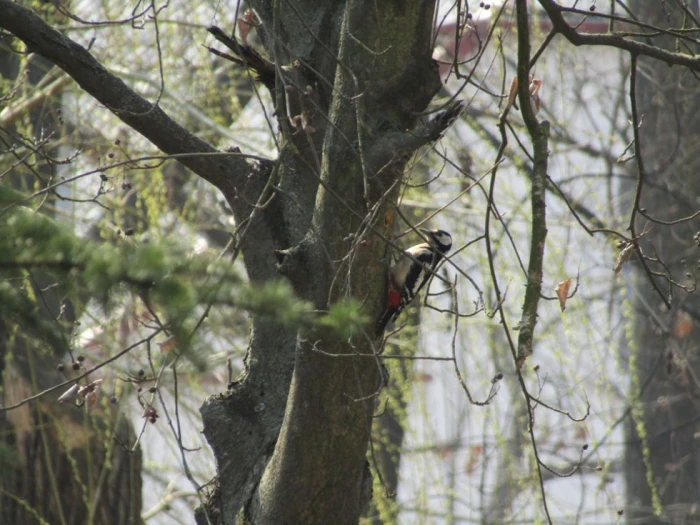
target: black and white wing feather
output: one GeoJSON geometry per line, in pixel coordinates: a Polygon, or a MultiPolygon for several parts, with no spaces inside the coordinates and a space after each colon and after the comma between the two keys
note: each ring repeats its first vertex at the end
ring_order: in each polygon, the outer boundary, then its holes
{"type": "Polygon", "coordinates": [[[435,269],[440,258],[440,254],[434,251],[426,244],[421,244],[408,249],[406,252],[410,257],[403,257],[410,262],[401,290],[402,302],[402,308],[408,305],[418,294],[429,279],[432,272],[435,269]]]}

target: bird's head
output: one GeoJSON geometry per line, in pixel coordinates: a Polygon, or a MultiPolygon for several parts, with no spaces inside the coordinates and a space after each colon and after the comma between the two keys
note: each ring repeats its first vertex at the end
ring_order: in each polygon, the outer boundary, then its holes
{"type": "Polygon", "coordinates": [[[421,229],[420,231],[426,236],[430,244],[443,254],[448,252],[452,246],[452,239],[450,234],[443,230],[435,229],[431,230],[421,229]]]}

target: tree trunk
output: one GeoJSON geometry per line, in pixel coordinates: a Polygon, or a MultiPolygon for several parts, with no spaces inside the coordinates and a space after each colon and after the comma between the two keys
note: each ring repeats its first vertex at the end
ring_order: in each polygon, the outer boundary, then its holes
{"type": "MultiPolygon", "coordinates": [[[[386,245],[369,228],[386,233],[385,210],[395,196],[406,158],[417,145],[391,148],[380,141],[394,139],[415,125],[415,113],[423,110],[439,87],[437,70],[431,58],[433,2],[346,2],[278,4],[253,2],[264,29],[262,36],[271,58],[277,62],[275,92],[277,115],[281,130],[281,157],[276,176],[282,189],[264,214],[276,214],[272,245],[256,264],[259,275],[248,269],[252,279],[288,278],[299,295],[323,311],[340,299],[353,297],[370,305],[366,310],[375,320],[383,303],[386,275],[386,245]],[[291,128],[290,119],[304,111],[313,111],[313,134],[291,128]]],[[[247,369],[228,394],[208,401],[202,408],[206,434],[214,450],[222,477],[209,511],[224,523],[256,523],[355,524],[368,503],[372,484],[365,457],[380,378],[378,358],[356,356],[375,352],[370,336],[355,336],[351,343],[323,331],[299,332],[280,328],[272,321],[254,320],[254,332],[248,352],[247,369]]]]}
{"type": "MultiPolygon", "coordinates": [[[[665,296],[672,294],[670,311],[649,282],[646,272],[638,268],[635,272],[635,285],[629,335],[630,371],[632,375],[633,416],[626,429],[625,471],[628,520],[641,524],[696,523],[700,520],[700,449],[697,437],[700,430],[699,410],[700,344],[700,297],[669,283],[667,277],[657,277],[656,281],[665,296]]],[[[697,158],[700,145],[700,97],[697,77],[682,68],[670,68],[661,62],[640,59],[637,80],[639,114],[644,116],[640,132],[646,170],[640,205],[652,217],[666,221],[675,221],[697,212],[700,187],[697,158]]],[[[647,231],[640,244],[645,253],[662,261],[667,268],[650,260],[650,268],[672,278],[677,283],[694,291],[699,273],[698,233],[700,224],[697,218],[670,225],[659,224],[638,215],[637,232],[647,231]]],[[[660,3],[636,2],[640,18],[662,26],[682,26],[682,15],[679,7],[660,3]]],[[[667,48],[675,49],[675,41],[666,41],[667,48]]]]}

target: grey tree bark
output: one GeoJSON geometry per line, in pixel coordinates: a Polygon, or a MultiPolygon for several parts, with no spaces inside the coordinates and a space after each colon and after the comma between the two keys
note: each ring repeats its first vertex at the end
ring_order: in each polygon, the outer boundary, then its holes
{"type": "MultiPolygon", "coordinates": [[[[382,222],[392,194],[385,195],[401,175],[406,155],[425,140],[403,133],[415,124],[415,113],[422,111],[440,86],[430,52],[433,6],[432,2],[398,3],[334,2],[319,6],[311,2],[278,5],[263,2],[254,4],[266,29],[263,35],[270,57],[277,63],[276,107],[281,128],[282,159],[277,172],[282,190],[274,208],[283,220],[267,258],[267,279],[285,275],[301,296],[322,310],[346,295],[366,301],[372,319],[379,313],[385,284],[384,243],[369,231],[370,227],[385,231],[382,222]],[[289,128],[289,117],[313,108],[315,133],[309,136],[289,128]],[[299,93],[311,85],[311,97],[299,93]]],[[[356,523],[368,500],[371,483],[365,460],[376,391],[380,385],[378,360],[352,354],[373,354],[372,342],[366,337],[345,342],[323,333],[284,333],[256,322],[249,350],[249,368],[227,396],[211,400],[202,408],[205,430],[219,460],[236,465],[246,462],[239,475],[223,478],[219,488],[221,519],[229,523],[234,515],[253,523],[356,523]],[[247,407],[229,408],[245,399],[247,407]],[[221,424],[221,414],[227,413],[226,425],[221,424]]]]}
{"type": "MultiPolygon", "coordinates": [[[[653,221],[640,214],[636,223],[638,232],[647,232],[640,243],[645,253],[664,264],[649,262],[650,268],[664,276],[654,278],[664,295],[670,296],[671,309],[667,308],[641,268],[636,269],[629,337],[630,368],[633,379],[633,395],[638,396],[626,432],[625,471],[628,519],[639,524],[700,523],[700,450],[697,437],[700,430],[699,406],[700,386],[700,331],[697,327],[700,320],[700,297],[668,282],[668,277],[689,290],[696,289],[700,265],[700,221],[697,217],[670,225],[653,221]]],[[[700,85],[696,76],[684,69],[649,60],[639,59],[637,103],[639,114],[643,116],[640,134],[645,172],[640,207],[654,218],[672,222],[696,213],[700,207],[700,180],[697,161],[700,144],[700,85]]],[[[637,1],[633,9],[643,19],[662,26],[681,26],[685,15],[679,6],[637,1]]],[[[676,50],[674,41],[666,37],[664,47],[676,50]]]]}

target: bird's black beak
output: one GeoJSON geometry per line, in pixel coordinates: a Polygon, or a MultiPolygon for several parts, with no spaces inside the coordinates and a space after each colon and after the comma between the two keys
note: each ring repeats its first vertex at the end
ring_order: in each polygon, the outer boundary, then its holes
{"type": "Polygon", "coordinates": [[[431,237],[432,235],[432,231],[427,229],[419,228],[419,231],[425,235],[427,237],[431,237]]]}

